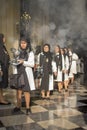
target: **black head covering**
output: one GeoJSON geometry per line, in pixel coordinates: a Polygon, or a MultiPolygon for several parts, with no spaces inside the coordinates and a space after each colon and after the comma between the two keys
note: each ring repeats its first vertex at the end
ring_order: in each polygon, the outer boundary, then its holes
{"type": "Polygon", "coordinates": [[[59,54],[54,56],[54,60],[56,63],[56,64],[57,69],[59,65],[61,71],[62,69],[62,57],[60,47],[59,45],[55,45],[59,48],[59,54]]]}
{"type": "Polygon", "coordinates": [[[50,51],[50,46],[47,42],[45,45],[44,43],[42,50],[45,56],[49,58],[51,58],[52,54],[50,51]],[[44,49],[45,46],[48,46],[49,49],[48,52],[45,52],[44,49]]]}
{"type": "Polygon", "coordinates": [[[43,46],[42,50],[44,53],[44,47],[47,46],[48,46],[49,50],[48,52],[50,52],[50,45],[47,43],[46,42],[43,46]]]}
{"type": "Polygon", "coordinates": [[[20,49],[22,49],[20,45],[21,43],[21,41],[25,41],[27,43],[27,47],[26,50],[27,50],[31,51],[32,49],[31,48],[30,39],[26,37],[22,37],[21,36],[19,45],[20,49]]]}
{"type": "Polygon", "coordinates": [[[52,74],[52,63],[51,65],[52,61],[52,53],[50,51],[50,45],[47,43],[43,45],[43,53],[46,58],[48,58],[48,68],[49,74],[52,74]],[[45,46],[48,46],[49,50],[48,52],[45,52],[44,49],[45,46]]]}
{"type": "MultiPolygon", "coordinates": [[[[21,37],[20,39],[19,46],[19,53],[20,51],[19,55],[19,59],[24,59],[26,62],[28,59],[28,54],[31,50],[30,39],[29,39],[25,37],[21,37]],[[22,49],[21,46],[21,41],[25,41],[27,44],[27,45],[26,49],[22,49]]],[[[19,74],[24,73],[25,69],[26,68],[22,65],[24,64],[19,64],[21,65],[17,66],[18,72],[19,74]]]]}

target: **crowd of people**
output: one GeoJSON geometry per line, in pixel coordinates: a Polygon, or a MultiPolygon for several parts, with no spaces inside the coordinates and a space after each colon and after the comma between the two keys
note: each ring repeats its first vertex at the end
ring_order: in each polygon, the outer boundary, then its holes
{"type": "MultiPolygon", "coordinates": [[[[54,52],[51,52],[50,44],[46,43],[43,45],[41,50],[38,54],[37,57],[34,53],[31,46],[29,39],[25,37],[22,37],[19,42],[19,50],[18,61],[17,59],[18,64],[15,67],[15,72],[12,73],[18,75],[17,87],[18,86],[16,90],[17,94],[17,104],[13,111],[16,112],[21,110],[22,94],[24,94],[26,106],[26,114],[27,114],[31,113],[30,102],[30,92],[38,88],[40,91],[41,96],[41,100],[47,99],[45,100],[50,100],[50,92],[54,90],[54,85],[56,81],[57,86],[57,89],[58,93],[62,93],[61,92],[64,87],[66,93],[68,90],[69,84],[74,82],[75,76],[77,74],[78,68],[77,70],[77,65],[79,58],[77,54],[73,52],[71,48],[62,48],[58,45],[56,44],[54,47],[54,52]]],[[[0,64],[1,66],[0,75],[2,78],[0,82],[0,104],[4,105],[8,105],[11,103],[4,99],[3,93],[3,89],[7,88],[8,86],[8,72],[10,60],[10,57],[8,53],[4,44],[5,42],[5,38],[3,34],[0,34],[0,64]]]]}
{"type": "Polygon", "coordinates": [[[69,85],[69,84],[74,82],[75,75],[77,74],[77,62],[79,58],[77,54],[73,52],[72,52],[71,48],[62,48],[58,45],[55,45],[54,49],[54,53],[50,52],[50,45],[48,44],[44,44],[42,50],[42,52],[38,54],[37,60],[36,64],[37,68],[40,67],[42,68],[43,66],[43,74],[38,79],[38,73],[37,75],[37,79],[39,80],[38,84],[38,88],[40,85],[42,99],[46,98],[49,99],[50,99],[50,90],[54,89],[54,84],[56,81],[57,85],[58,91],[60,94],[63,88],[64,88],[67,93],[69,85]]]}

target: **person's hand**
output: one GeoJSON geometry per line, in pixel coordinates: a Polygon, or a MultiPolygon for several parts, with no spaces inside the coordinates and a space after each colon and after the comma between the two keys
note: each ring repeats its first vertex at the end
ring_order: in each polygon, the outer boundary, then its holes
{"type": "Polygon", "coordinates": [[[19,65],[20,64],[23,64],[24,60],[22,59],[18,60],[19,65]]]}

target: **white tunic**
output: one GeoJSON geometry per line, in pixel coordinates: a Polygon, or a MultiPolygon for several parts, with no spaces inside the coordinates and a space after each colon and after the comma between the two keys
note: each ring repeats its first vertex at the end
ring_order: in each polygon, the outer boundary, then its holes
{"type": "MultiPolygon", "coordinates": [[[[51,75],[49,75],[49,90],[53,90],[54,86],[54,83],[53,74],[51,75]]],[[[53,60],[52,62],[52,70],[53,72],[57,72],[56,64],[53,60]]]]}
{"type": "MultiPolygon", "coordinates": [[[[51,75],[49,75],[49,90],[53,90],[54,86],[54,83],[53,74],[51,75]]],[[[52,72],[57,72],[56,63],[53,61],[51,62],[52,66],[52,72]]],[[[40,54],[44,55],[42,51],[41,53],[38,54],[37,61],[38,66],[40,62],[40,54]]],[[[41,84],[41,81],[40,82],[41,84]]]]}
{"type": "Polygon", "coordinates": [[[60,70],[60,66],[58,66],[57,77],[56,81],[61,82],[63,81],[63,76],[64,64],[64,56],[62,54],[62,70],[60,70]]]}
{"type": "Polygon", "coordinates": [[[24,61],[23,65],[26,67],[25,69],[27,76],[30,87],[30,90],[35,90],[35,86],[33,72],[32,68],[33,68],[35,63],[34,62],[34,53],[31,51],[29,54],[28,61],[24,61]]]}
{"type": "Polygon", "coordinates": [[[77,74],[77,68],[76,63],[78,59],[78,57],[76,53],[73,53],[72,56],[72,64],[71,65],[69,77],[73,77],[73,74],[77,74]]]}
{"type": "Polygon", "coordinates": [[[81,62],[79,58],[77,61],[77,73],[80,73],[81,71],[81,62]]]}
{"type": "Polygon", "coordinates": [[[64,73],[65,71],[64,76],[64,81],[68,80],[68,74],[69,64],[69,60],[68,56],[65,56],[64,63],[64,73]]]}

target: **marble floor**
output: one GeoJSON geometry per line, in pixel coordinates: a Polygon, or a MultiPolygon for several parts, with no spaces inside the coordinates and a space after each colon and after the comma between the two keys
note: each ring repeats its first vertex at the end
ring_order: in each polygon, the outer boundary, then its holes
{"type": "Polygon", "coordinates": [[[63,89],[61,94],[57,92],[56,88],[51,95],[51,96],[50,100],[41,100],[40,97],[39,90],[37,90],[31,93],[31,108],[32,112],[30,115],[26,115],[25,112],[25,104],[24,99],[23,97],[22,106],[21,112],[13,113],[13,111],[12,111],[15,106],[16,100],[16,95],[15,90],[9,89],[4,92],[6,99],[7,99],[12,102],[12,104],[7,106],[1,105],[0,106],[0,130],[87,130],[87,93],[86,84],[85,86],[82,82],[81,84],[81,77],[77,79],[76,80],[73,85],[70,85],[69,88],[68,92],[65,92],[64,89],[63,89]]]}

